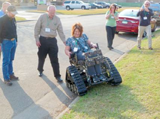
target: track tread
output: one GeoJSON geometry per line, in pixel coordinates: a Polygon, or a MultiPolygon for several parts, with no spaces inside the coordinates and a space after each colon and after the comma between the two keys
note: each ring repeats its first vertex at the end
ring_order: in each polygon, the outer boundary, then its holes
{"type": "Polygon", "coordinates": [[[115,86],[120,84],[121,82],[122,84],[122,79],[118,71],[115,66],[112,62],[107,56],[106,59],[108,63],[110,66],[111,70],[110,74],[113,79],[110,83],[112,84],[110,85],[115,85],[115,86]]]}
{"type": "MultiPolygon", "coordinates": [[[[67,70],[70,75],[71,78],[72,76],[72,81],[69,81],[74,83],[70,85],[75,85],[77,89],[76,91],[74,90],[69,89],[72,91],[72,92],[81,96],[86,94],[87,93],[87,89],[83,80],[79,72],[75,66],[69,66],[67,69],[67,70]]],[[[70,83],[67,81],[66,79],[66,83],[70,83]]],[[[70,88],[69,86],[68,88],[70,88]]]]}

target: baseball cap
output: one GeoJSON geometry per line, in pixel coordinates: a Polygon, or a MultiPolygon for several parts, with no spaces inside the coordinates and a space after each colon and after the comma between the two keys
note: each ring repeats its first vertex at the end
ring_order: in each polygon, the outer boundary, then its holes
{"type": "Polygon", "coordinates": [[[10,12],[15,15],[18,14],[16,10],[16,7],[12,5],[10,6],[8,6],[7,11],[10,12]]]}

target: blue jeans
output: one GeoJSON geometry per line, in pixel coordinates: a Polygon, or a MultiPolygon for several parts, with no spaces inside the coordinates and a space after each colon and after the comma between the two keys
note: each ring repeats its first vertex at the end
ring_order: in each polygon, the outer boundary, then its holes
{"type": "Polygon", "coordinates": [[[2,46],[2,51],[3,57],[2,66],[3,76],[4,80],[8,80],[10,79],[10,75],[14,74],[13,71],[13,64],[12,64],[14,59],[16,48],[17,43],[16,45],[16,39],[12,41],[11,40],[3,39],[2,46]]]}

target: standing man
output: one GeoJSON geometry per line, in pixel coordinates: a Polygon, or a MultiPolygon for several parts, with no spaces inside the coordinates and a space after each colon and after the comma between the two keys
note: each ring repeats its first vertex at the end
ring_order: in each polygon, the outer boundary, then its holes
{"type": "Polygon", "coordinates": [[[4,16],[6,13],[6,11],[9,5],[10,7],[11,3],[7,2],[4,2],[2,5],[2,7],[0,11],[0,17],[4,16]]]}
{"type": "Polygon", "coordinates": [[[151,9],[149,9],[150,3],[149,1],[145,1],[143,6],[137,14],[137,16],[140,16],[140,23],[138,29],[138,39],[137,37],[138,45],[138,49],[141,49],[141,43],[142,37],[144,33],[145,30],[147,32],[148,40],[148,45],[150,50],[153,50],[152,45],[152,41],[151,30],[151,26],[150,24],[151,18],[153,15],[153,13],[151,9]]]}
{"type": "Polygon", "coordinates": [[[35,26],[34,35],[35,33],[36,44],[38,47],[38,57],[39,61],[38,62],[38,66],[39,76],[41,77],[43,74],[43,67],[45,60],[45,59],[48,53],[50,59],[54,74],[54,75],[58,82],[62,82],[62,81],[59,69],[58,54],[58,49],[56,35],[57,37],[57,32],[55,31],[58,31],[58,33],[63,43],[65,44],[65,37],[62,26],[61,22],[59,17],[55,15],[56,9],[54,5],[49,5],[47,9],[47,13],[42,14],[38,20],[35,26]]]}
{"type": "MultiPolygon", "coordinates": [[[[2,5],[2,7],[0,11],[0,17],[4,16],[6,13],[6,11],[9,5],[10,7],[11,3],[8,2],[4,2],[2,5]]],[[[1,57],[1,48],[0,50],[0,59],[1,57]]]]}
{"type": "Polygon", "coordinates": [[[13,62],[15,54],[17,43],[17,38],[16,23],[15,16],[17,13],[15,6],[9,6],[7,9],[7,14],[0,18],[0,46],[2,50],[3,57],[2,64],[2,68],[4,80],[4,82],[6,85],[10,86],[13,84],[9,81],[12,80],[18,80],[18,77],[15,76],[13,70],[13,62]]]}

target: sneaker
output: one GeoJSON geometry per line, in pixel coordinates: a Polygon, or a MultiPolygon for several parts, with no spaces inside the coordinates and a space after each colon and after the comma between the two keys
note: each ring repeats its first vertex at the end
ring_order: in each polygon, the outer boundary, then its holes
{"type": "Polygon", "coordinates": [[[11,80],[4,80],[4,82],[7,86],[11,86],[13,84],[9,81],[11,80]]]}
{"type": "Polygon", "coordinates": [[[62,82],[64,81],[60,78],[62,77],[56,77],[56,79],[59,83],[62,82]]]}
{"type": "Polygon", "coordinates": [[[153,50],[152,46],[151,48],[150,46],[149,50],[153,50]]]}
{"type": "Polygon", "coordinates": [[[10,80],[18,80],[20,78],[16,77],[13,73],[11,76],[10,74],[10,80]]]}
{"type": "Polygon", "coordinates": [[[140,46],[136,47],[140,50],[141,50],[141,47],[140,46]]]}

